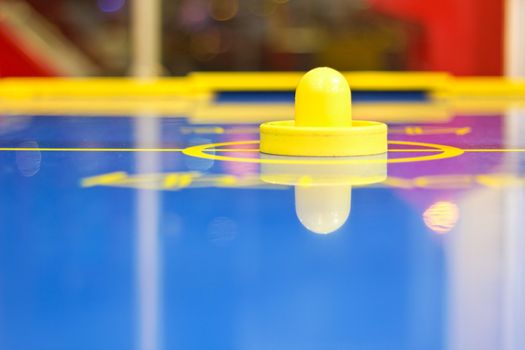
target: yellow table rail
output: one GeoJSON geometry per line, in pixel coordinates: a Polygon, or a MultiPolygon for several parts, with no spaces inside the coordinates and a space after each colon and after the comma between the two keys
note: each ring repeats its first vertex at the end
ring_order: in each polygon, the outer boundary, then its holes
{"type": "MultiPolygon", "coordinates": [[[[206,98],[218,91],[293,91],[303,73],[299,72],[232,72],[224,73],[210,72],[208,73],[193,73],[185,77],[169,78],[161,78],[154,80],[137,80],[129,78],[8,78],[0,79],[0,99],[30,99],[47,97],[77,97],[81,98],[100,97],[117,97],[121,96],[146,98],[153,97],[157,98],[166,97],[206,98]]],[[[384,91],[403,91],[418,90],[427,91],[432,96],[439,98],[455,96],[488,96],[512,98],[525,96],[525,80],[513,81],[502,78],[470,77],[454,77],[444,73],[420,72],[346,72],[345,76],[353,90],[384,91]]]]}

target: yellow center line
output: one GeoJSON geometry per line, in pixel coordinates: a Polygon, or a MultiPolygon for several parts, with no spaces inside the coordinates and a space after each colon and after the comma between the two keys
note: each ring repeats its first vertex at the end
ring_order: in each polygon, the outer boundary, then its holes
{"type": "MultiPolygon", "coordinates": [[[[0,147],[0,151],[31,151],[54,152],[182,152],[184,148],[48,148],[14,147],[0,147]]],[[[498,149],[461,149],[465,152],[478,153],[490,153],[525,152],[525,149],[498,149]]],[[[416,153],[439,152],[443,151],[439,149],[389,149],[388,152],[395,153],[416,153]]],[[[259,152],[259,149],[235,149],[208,149],[204,152],[239,152],[239,153],[259,152]]]]}
{"type": "Polygon", "coordinates": [[[500,152],[525,152],[525,149],[463,149],[464,152],[477,152],[481,153],[500,152]]]}
{"type": "Polygon", "coordinates": [[[0,151],[34,151],[57,152],[180,152],[184,149],[178,148],[26,148],[8,147],[6,148],[0,148],[0,151]]]}

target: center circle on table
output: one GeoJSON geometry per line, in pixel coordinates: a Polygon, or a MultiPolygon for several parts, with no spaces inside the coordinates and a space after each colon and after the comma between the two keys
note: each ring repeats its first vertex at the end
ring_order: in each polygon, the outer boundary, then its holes
{"type": "MultiPolygon", "coordinates": [[[[434,154],[411,157],[405,157],[389,159],[363,159],[363,157],[329,157],[322,159],[318,157],[314,159],[306,157],[289,157],[293,159],[271,159],[251,158],[228,156],[212,153],[206,153],[206,151],[222,147],[259,144],[259,140],[252,140],[248,141],[237,141],[214,143],[193,146],[183,149],[182,153],[188,156],[199,158],[222,161],[267,164],[343,164],[366,163],[404,163],[428,161],[453,158],[463,154],[464,150],[453,146],[411,141],[388,141],[388,144],[393,145],[411,146],[422,147],[421,153],[425,153],[425,151],[432,151],[434,154]]],[[[235,147],[229,150],[235,151],[235,147]]]]}

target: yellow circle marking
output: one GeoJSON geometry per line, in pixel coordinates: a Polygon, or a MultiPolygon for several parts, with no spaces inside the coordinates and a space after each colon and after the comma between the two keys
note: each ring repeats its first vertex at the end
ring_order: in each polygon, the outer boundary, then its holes
{"type": "Polygon", "coordinates": [[[388,141],[389,144],[394,145],[417,146],[426,148],[421,150],[422,153],[429,151],[441,151],[435,154],[418,157],[410,157],[390,159],[367,159],[363,157],[355,157],[351,159],[345,158],[309,159],[310,158],[296,159],[301,157],[295,157],[292,159],[272,159],[248,158],[219,155],[211,153],[206,153],[206,151],[215,148],[227,146],[244,145],[258,144],[260,141],[235,141],[231,142],[213,143],[189,147],[182,150],[182,153],[188,156],[206,159],[235,162],[277,164],[339,164],[362,163],[405,163],[426,161],[453,158],[463,154],[464,150],[451,146],[427,143],[407,141],[388,141]]]}

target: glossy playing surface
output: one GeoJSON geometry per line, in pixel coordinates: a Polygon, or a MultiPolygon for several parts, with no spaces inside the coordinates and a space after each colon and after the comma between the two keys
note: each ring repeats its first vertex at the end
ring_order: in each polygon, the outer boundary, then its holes
{"type": "Polygon", "coordinates": [[[524,222],[525,110],[510,104],[491,105],[479,100],[461,104],[431,102],[422,92],[354,93],[355,117],[388,122],[390,130],[389,159],[340,160],[296,159],[287,161],[258,154],[258,122],[292,116],[292,93],[222,93],[206,108],[174,113],[143,108],[132,114],[87,112],[5,113],[0,120],[0,349],[300,349],[406,349],[523,349],[525,345],[525,249],[524,222]]]}

